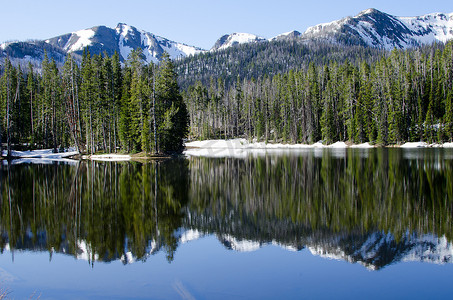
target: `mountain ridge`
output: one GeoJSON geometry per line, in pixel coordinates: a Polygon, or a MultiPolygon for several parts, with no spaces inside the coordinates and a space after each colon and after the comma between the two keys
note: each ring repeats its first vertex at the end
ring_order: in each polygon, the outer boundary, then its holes
{"type": "Polygon", "coordinates": [[[320,41],[343,45],[355,45],[390,50],[394,48],[403,49],[439,42],[444,43],[453,38],[453,13],[431,13],[414,17],[399,17],[371,8],[362,11],[354,17],[347,17],[327,23],[322,23],[308,28],[302,33],[295,30],[267,39],[250,33],[234,33],[221,36],[209,51],[198,47],[176,42],[124,23],[120,23],[114,28],[101,25],[69,33],[43,40],[20,42],[7,42],[0,45],[0,58],[9,57],[22,64],[28,62],[39,63],[43,58],[44,50],[59,63],[63,63],[65,55],[70,52],[76,54],[80,59],[84,48],[88,46],[91,54],[100,54],[105,52],[111,56],[115,51],[119,53],[121,62],[126,61],[129,53],[136,48],[142,48],[147,63],[158,62],[164,52],[168,52],[172,59],[179,59],[202,53],[220,51],[243,44],[247,44],[286,41],[286,42],[297,41],[305,42],[320,41]]]}

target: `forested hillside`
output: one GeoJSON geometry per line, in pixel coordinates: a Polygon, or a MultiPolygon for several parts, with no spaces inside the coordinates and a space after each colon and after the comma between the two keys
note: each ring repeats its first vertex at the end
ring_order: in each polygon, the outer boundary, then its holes
{"type": "Polygon", "coordinates": [[[370,63],[377,59],[385,51],[369,47],[344,45],[331,43],[327,41],[307,41],[289,38],[287,39],[243,44],[222,50],[203,53],[175,61],[175,65],[179,83],[183,90],[199,81],[207,86],[211,77],[222,79],[227,87],[236,82],[238,76],[243,79],[249,79],[275,75],[293,70],[307,69],[310,64],[321,65],[333,61],[341,63],[347,60],[354,64],[364,60],[370,63]]]}
{"type": "MultiPolygon", "coordinates": [[[[213,70],[201,74],[212,74],[209,83],[205,83],[207,75],[203,75],[198,82],[188,88],[184,94],[190,117],[191,137],[199,139],[245,137],[251,139],[279,141],[297,143],[349,141],[357,143],[370,142],[384,145],[409,141],[441,142],[453,139],[453,116],[452,97],[453,67],[453,41],[444,46],[434,45],[428,47],[371,54],[373,50],[359,50],[354,57],[354,47],[346,51],[330,52],[321,46],[319,51],[326,51],[325,55],[316,55],[309,59],[312,52],[298,52],[290,57],[304,62],[297,67],[295,62],[287,65],[279,56],[267,55],[270,67],[272,61],[277,62],[274,70],[248,72],[266,67],[266,60],[255,69],[247,67],[246,60],[237,59],[236,80],[233,84],[229,75],[214,76],[220,68],[216,69],[202,59],[195,62],[213,70]],[[272,76],[279,68],[286,71],[272,76]],[[339,58],[335,59],[336,52],[339,58]]],[[[229,58],[227,49],[224,53],[224,64],[235,64],[236,58],[229,58]]],[[[242,50],[231,53],[246,57],[247,45],[242,50]]],[[[207,60],[220,57],[214,54],[203,54],[207,60]]],[[[219,62],[213,66],[221,66],[219,62]]]]}
{"type": "Polygon", "coordinates": [[[183,140],[188,130],[188,115],[177,85],[173,64],[168,55],[164,55],[162,62],[158,65],[151,64],[145,65],[142,50],[139,48],[131,52],[123,68],[117,53],[110,57],[106,55],[90,55],[89,51],[84,51],[82,63],[78,65],[72,56],[68,55],[63,68],[59,69],[55,61],[50,59],[45,55],[40,74],[34,71],[30,63],[25,71],[21,67],[15,68],[7,58],[1,67],[0,90],[0,137],[2,142],[7,144],[8,154],[12,147],[19,148],[53,148],[55,152],[69,146],[75,146],[80,152],[93,153],[100,151],[113,152],[119,151],[165,153],[182,151],[183,140]]]}

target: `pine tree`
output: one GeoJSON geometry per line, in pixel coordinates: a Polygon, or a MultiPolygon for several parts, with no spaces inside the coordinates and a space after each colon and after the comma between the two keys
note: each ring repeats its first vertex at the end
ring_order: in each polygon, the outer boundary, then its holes
{"type": "Polygon", "coordinates": [[[174,66],[167,53],[164,53],[157,75],[156,82],[156,111],[158,111],[158,127],[159,151],[165,153],[179,152],[183,150],[183,139],[188,135],[188,126],[189,122],[188,117],[188,113],[185,104],[179,91],[176,74],[174,70],[174,66]]]}
{"type": "Polygon", "coordinates": [[[434,121],[433,102],[429,102],[428,110],[426,114],[426,118],[424,124],[424,140],[429,143],[433,143],[435,139],[434,121]]]}
{"type": "Polygon", "coordinates": [[[453,108],[452,97],[452,93],[450,90],[447,95],[445,109],[445,134],[446,136],[449,140],[451,143],[453,140],[453,108]]]}

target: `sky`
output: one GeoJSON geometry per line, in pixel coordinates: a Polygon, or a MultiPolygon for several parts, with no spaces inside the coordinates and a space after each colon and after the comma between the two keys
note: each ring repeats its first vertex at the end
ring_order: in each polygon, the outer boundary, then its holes
{"type": "Polygon", "coordinates": [[[317,1],[275,0],[168,0],[111,0],[107,1],[103,0],[52,1],[48,0],[0,0],[0,43],[13,40],[44,39],[100,25],[114,27],[121,22],[166,38],[205,49],[210,49],[221,35],[237,32],[252,33],[269,39],[279,34],[295,30],[303,32],[310,26],[340,19],[344,17],[357,15],[361,11],[371,7],[396,16],[417,16],[434,12],[453,13],[453,0],[391,0],[379,1],[357,0],[350,1],[328,0],[317,1]]]}

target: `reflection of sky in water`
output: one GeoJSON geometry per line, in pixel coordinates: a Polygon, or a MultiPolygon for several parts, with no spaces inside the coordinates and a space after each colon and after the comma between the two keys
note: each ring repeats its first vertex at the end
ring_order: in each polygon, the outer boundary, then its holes
{"type": "Polygon", "coordinates": [[[315,298],[319,299],[346,298],[389,299],[428,298],[432,299],[450,297],[453,290],[451,279],[453,275],[453,265],[439,265],[410,262],[390,266],[377,272],[370,271],[359,264],[351,264],[343,261],[331,260],[312,255],[308,249],[297,252],[286,250],[274,245],[269,245],[252,252],[227,251],[216,237],[211,235],[180,245],[174,260],[170,265],[162,252],[149,257],[147,261],[124,265],[118,260],[110,263],[95,263],[93,268],[87,261],[76,260],[72,257],[60,254],[52,254],[51,262],[47,252],[14,252],[14,263],[11,252],[6,251],[0,256],[1,272],[1,281],[11,290],[11,297],[17,299],[27,298],[34,293],[41,294],[41,299],[84,299],[88,298],[103,299],[273,299],[315,298]]]}

